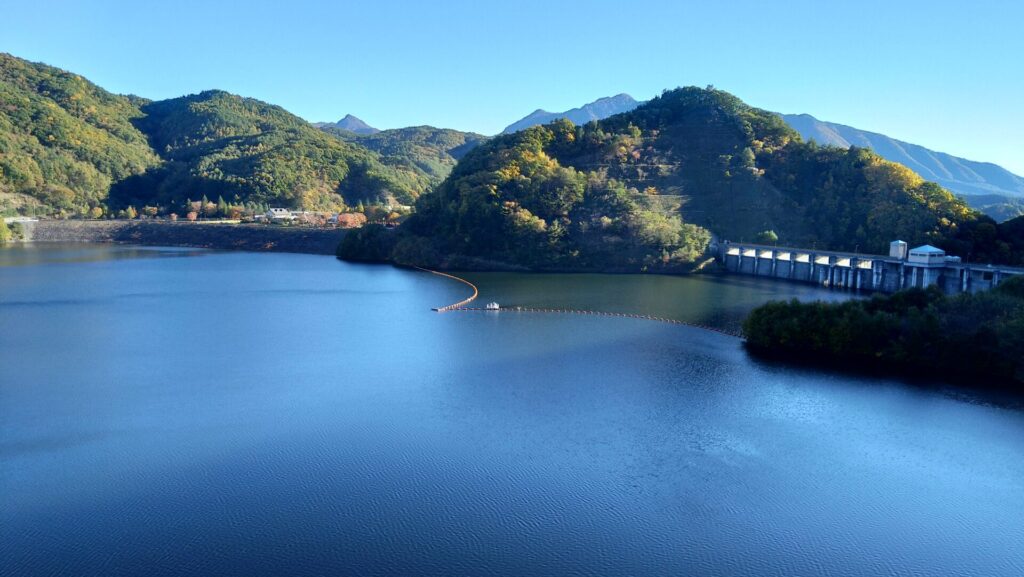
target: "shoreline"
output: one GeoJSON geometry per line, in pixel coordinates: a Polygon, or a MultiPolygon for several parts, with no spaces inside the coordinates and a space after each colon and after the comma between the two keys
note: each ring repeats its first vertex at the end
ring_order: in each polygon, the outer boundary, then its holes
{"type": "Polygon", "coordinates": [[[347,234],[347,229],[324,229],[254,224],[235,224],[194,222],[130,221],[45,220],[23,224],[25,238],[19,243],[73,242],[127,244],[248,251],[253,252],[283,252],[322,255],[334,255],[339,242],[347,234]]]}

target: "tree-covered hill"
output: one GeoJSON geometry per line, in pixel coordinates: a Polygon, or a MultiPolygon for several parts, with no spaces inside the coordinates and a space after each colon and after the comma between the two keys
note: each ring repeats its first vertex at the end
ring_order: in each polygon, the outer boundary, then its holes
{"type": "Polygon", "coordinates": [[[44,65],[30,62],[0,52],[0,211],[17,209],[30,212],[60,211],[74,213],[104,202],[111,184],[140,173],[159,163],[159,158],[149,146],[146,137],[133,123],[141,117],[142,99],[111,94],[77,75],[44,65]]]}
{"type": "Polygon", "coordinates": [[[411,175],[415,180],[415,193],[421,194],[440,184],[451,172],[458,161],[468,152],[486,140],[485,136],[475,133],[424,126],[391,129],[368,134],[361,134],[327,125],[319,128],[348,142],[354,142],[380,154],[382,162],[395,169],[411,175]]]}
{"type": "MultiPolygon", "coordinates": [[[[748,106],[732,95],[715,89],[683,88],[669,91],[628,112],[577,127],[567,119],[490,139],[458,131],[418,127],[361,135],[334,129],[320,130],[277,106],[215,90],[154,103],[137,97],[114,95],[71,73],[0,53],[0,212],[96,216],[131,207],[180,213],[188,200],[224,198],[224,206],[243,204],[329,209],[381,200],[417,205],[418,211],[395,241],[395,258],[404,262],[489,261],[545,269],[669,270],[684,267],[698,258],[713,233],[727,239],[777,238],[780,243],[884,253],[890,239],[934,244],[972,260],[1024,264],[1024,232],[1016,220],[999,225],[967,207],[944,189],[865,149],[825,147],[805,142],[777,115],[748,106]]],[[[365,242],[356,235],[347,253],[355,257],[365,242]]]]}
{"type": "Polygon", "coordinates": [[[424,195],[417,204],[418,213],[411,218],[396,239],[370,228],[349,237],[339,250],[342,257],[360,259],[387,258],[388,250],[382,250],[378,241],[391,242],[390,257],[398,263],[438,266],[461,266],[518,265],[540,270],[617,270],[621,271],[672,270],[689,265],[702,253],[710,238],[707,231],[683,222],[660,198],[639,194],[601,172],[585,172],[561,165],[552,153],[571,145],[575,134],[572,122],[563,119],[549,126],[531,128],[509,135],[497,137],[467,154],[444,183],[432,194],[424,195]]]}
{"type": "MultiPolygon", "coordinates": [[[[406,262],[432,262],[459,255],[541,268],[638,268],[678,265],[699,255],[697,243],[708,238],[708,230],[727,239],[752,240],[771,230],[781,243],[883,253],[892,239],[940,245],[961,252],[997,254],[989,236],[1001,236],[995,222],[974,211],[938,185],[924,181],[913,172],[864,149],[824,147],[805,142],[776,114],[748,106],[731,94],[719,90],[690,87],[668,91],[632,111],[578,127],[565,119],[496,138],[469,153],[433,195],[423,196],[404,234],[418,240],[395,244],[395,259],[406,262]]],[[[354,237],[347,252],[357,252],[359,241],[354,237]]]]}
{"type": "Polygon", "coordinates": [[[149,103],[141,107],[143,115],[137,122],[166,163],[146,174],[115,185],[111,194],[114,205],[127,205],[148,202],[171,206],[204,196],[312,209],[340,208],[345,201],[351,204],[390,196],[410,204],[418,193],[415,178],[381,164],[379,155],[359,145],[333,138],[277,106],[219,91],[208,91],[195,95],[149,103]]]}
{"type": "Polygon", "coordinates": [[[222,197],[236,203],[247,202],[319,209],[391,198],[410,205],[425,188],[422,175],[408,168],[387,166],[378,154],[355,142],[345,142],[323,132],[277,106],[215,90],[158,102],[112,94],[74,74],[0,53],[0,210],[71,216],[148,205],[179,212],[187,199],[222,197]]]}
{"type": "Polygon", "coordinates": [[[845,150],[802,143],[797,133],[773,113],[748,106],[739,99],[723,91],[690,87],[669,91],[629,113],[577,128],[576,145],[557,154],[564,163],[579,167],[598,167],[638,190],[681,196],[685,218],[731,240],[752,240],[761,231],[774,230],[782,243],[884,253],[890,241],[899,237],[910,242],[938,242],[956,233],[956,224],[973,220],[977,215],[940,186],[924,182],[912,172],[863,149],[845,150]]]}

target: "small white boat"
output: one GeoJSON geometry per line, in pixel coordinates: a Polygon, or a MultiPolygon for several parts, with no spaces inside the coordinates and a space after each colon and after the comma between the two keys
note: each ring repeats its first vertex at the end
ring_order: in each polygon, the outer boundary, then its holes
{"type": "Polygon", "coordinates": [[[490,302],[485,305],[485,309],[488,310],[496,310],[494,311],[500,310],[500,305],[496,302],[490,302]]]}

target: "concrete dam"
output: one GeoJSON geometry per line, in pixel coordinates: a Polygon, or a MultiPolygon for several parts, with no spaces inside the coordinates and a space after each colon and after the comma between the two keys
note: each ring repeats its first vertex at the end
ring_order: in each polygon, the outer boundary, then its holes
{"type": "Polygon", "coordinates": [[[827,287],[857,290],[891,292],[914,287],[922,288],[937,285],[947,294],[989,290],[1011,276],[1024,274],[1024,269],[1018,268],[960,262],[960,258],[948,256],[940,249],[927,245],[908,250],[906,242],[896,241],[891,243],[889,256],[773,246],[723,241],[718,247],[718,258],[730,272],[816,284],[827,287]]]}

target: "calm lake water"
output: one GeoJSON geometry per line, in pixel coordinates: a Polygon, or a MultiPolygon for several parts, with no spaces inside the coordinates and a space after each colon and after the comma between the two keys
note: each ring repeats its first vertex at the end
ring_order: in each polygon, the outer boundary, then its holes
{"type": "MultiPolygon", "coordinates": [[[[463,299],[467,287],[438,276],[381,266],[356,266],[327,257],[92,246],[0,249],[0,575],[928,575],[1017,576],[1024,574],[1024,413],[963,398],[953,390],[765,364],[749,358],[737,339],[698,329],[632,319],[520,313],[433,313],[429,308],[463,299]]],[[[842,298],[836,293],[755,279],[476,274],[482,300],[652,313],[732,327],[750,307],[773,298],[842,298]]]]}

